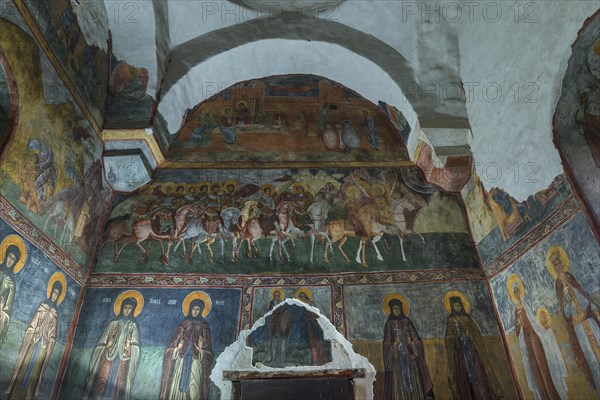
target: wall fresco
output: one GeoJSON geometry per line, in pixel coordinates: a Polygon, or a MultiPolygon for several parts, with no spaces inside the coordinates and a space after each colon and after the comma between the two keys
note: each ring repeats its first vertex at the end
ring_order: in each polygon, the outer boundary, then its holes
{"type": "Polygon", "coordinates": [[[478,264],[458,198],[427,186],[425,190],[412,184],[414,178],[408,178],[406,171],[393,169],[327,170],[224,170],[166,171],[158,178],[166,181],[143,186],[135,195],[118,198],[108,218],[96,270],[102,272],[202,272],[206,273],[315,272],[357,271],[366,268],[373,270],[475,268],[478,264]]]}
{"type": "Polygon", "coordinates": [[[7,61],[14,73],[17,87],[22,88],[19,93],[20,118],[11,143],[4,153],[1,192],[21,213],[68,253],[72,259],[86,269],[100,232],[99,222],[103,216],[110,193],[103,182],[101,161],[102,144],[95,134],[54,71],[31,37],[15,25],[0,19],[0,25],[3,32],[0,43],[7,61]]]}
{"type": "Polygon", "coordinates": [[[488,191],[484,187],[480,177],[474,173],[472,178],[462,192],[465,203],[473,238],[478,248],[484,266],[488,266],[513,245],[527,235],[532,229],[546,218],[564,202],[573,193],[564,175],[557,176],[548,188],[529,196],[524,202],[518,202],[502,189],[493,188],[488,191]]]}
{"type": "Polygon", "coordinates": [[[405,398],[408,392],[420,391],[420,399],[432,395],[436,398],[464,398],[466,393],[476,393],[485,398],[516,398],[511,374],[486,283],[480,282],[415,283],[372,285],[343,285],[344,309],[348,338],[357,352],[367,357],[377,370],[377,379],[375,383],[375,398],[405,398]]]}
{"type": "Polygon", "coordinates": [[[491,280],[493,294],[507,338],[520,385],[528,398],[547,398],[558,395],[562,398],[594,398],[598,396],[596,388],[600,387],[600,372],[597,367],[600,357],[600,278],[598,271],[598,261],[600,257],[600,249],[582,213],[579,213],[520,258],[516,263],[501,272],[491,280]]]}
{"type": "MultiPolygon", "coordinates": [[[[229,162],[233,161],[268,162],[335,162],[386,161],[397,162],[408,160],[407,153],[397,130],[383,110],[347,88],[321,77],[310,75],[284,75],[237,83],[198,105],[185,116],[182,127],[169,152],[169,160],[174,161],[192,161],[229,162]]],[[[394,121],[404,119],[398,111],[394,121]]]]}
{"type": "Polygon", "coordinates": [[[251,322],[255,321],[275,307],[279,303],[287,298],[295,298],[319,309],[321,313],[332,321],[332,291],[331,286],[287,286],[257,287],[253,287],[252,308],[252,317],[251,322]]]}
{"type": "Polygon", "coordinates": [[[63,355],[81,288],[79,284],[59,268],[44,254],[30,242],[9,226],[4,220],[0,220],[0,389],[7,399],[38,398],[50,398],[56,381],[60,363],[63,355]]]}
{"type": "Polygon", "coordinates": [[[90,110],[98,126],[102,126],[108,77],[108,22],[103,2],[85,2],[81,4],[74,3],[69,0],[58,0],[50,2],[31,0],[18,0],[19,4],[23,2],[56,57],[90,110]],[[90,34],[91,29],[102,33],[90,34]],[[83,27],[88,27],[84,32],[83,27]]]}
{"type": "Polygon", "coordinates": [[[597,15],[589,19],[579,33],[578,37],[571,47],[572,52],[565,75],[562,81],[561,96],[557,104],[554,117],[554,131],[557,144],[562,154],[563,162],[573,175],[596,220],[597,226],[600,226],[600,130],[599,126],[600,116],[600,19],[597,15]]]}
{"type": "Polygon", "coordinates": [[[235,341],[238,330],[241,305],[241,289],[188,288],[184,289],[129,288],[87,288],[60,394],[60,398],[96,398],[104,396],[110,398],[172,398],[174,392],[200,399],[219,399],[219,391],[208,379],[215,360],[227,345],[235,341]],[[111,366],[125,372],[113,380],[106,382],[111,366]]]}
{"type": "Polygon", "coordinates": [[[0,154],[9,137],[12,130],[12,125],[14,117],[14,107],[12,104],[12,97],[14,94],[10,86],[5,64],[4,66],[0,61],[0,154]]]}

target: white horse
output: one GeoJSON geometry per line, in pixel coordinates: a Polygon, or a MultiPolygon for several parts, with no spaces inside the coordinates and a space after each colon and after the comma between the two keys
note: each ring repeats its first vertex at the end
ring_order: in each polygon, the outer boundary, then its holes
{"type": "Polygon", "coordinates": [[[320,200],[310,205],[306,211],[312,222],[309,233],[311,242],[310,261],[312,265],[313,261],[315,240],[317,236],[324,238],[330,244],[329,249],[333,254],[333,248],[331,245],[331,240],[327,232],[326,220],[331,209],[331,205],[325,200],[320,200]]]}

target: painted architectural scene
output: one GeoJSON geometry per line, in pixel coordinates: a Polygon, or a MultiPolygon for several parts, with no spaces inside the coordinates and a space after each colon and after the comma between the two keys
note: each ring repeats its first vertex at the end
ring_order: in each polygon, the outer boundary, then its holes
{"type": "Polygon", "coordinates": [[[524,201],[518,202],[504,190],[495,187],[488,191],[484,187],[481,179],[474,172],[472,178],[462,192],[466,207],[472,234],[482,259],[484,266],[488,265],[523,237],[568,199],[572,192],[571,188],[564,174],[557,176],[547,188],[530,196],[524,201]]]}
{"type": "Polygon", "coordinates": [[[367,357],[378,372],[374,388],[375,399],[431,398],[468,398],[475,393],[478,398],[517,398],[509,365],[485,281],[473,282],[416,283],[373,285],[345,285],[343,290],[346,327],[346,336],[358,353],[367,357]]]}
{"type": "Polygon", "coordinates": [[[43,253],[24,237],[9,226],[4,220],[0,220],[0,391],[6,399],[45,398],[51,397],[69,335],[81,287],[76,281],[58,267],[43,253]]]}
{"type": "Polygon", "coordinates": [[[100,272],[200,272],[221,273],[357,271],[365,270],[477,268],[478,263],[458,197],[437,190],[420,193],[412,188],[411,180],[405,180],[403,169],[358,169],[354,170],[312,169],[308,170],[202,170],[189,172],[174,170],[163,175],[170,182],[145,185],[137,194],[117,199],[107,221],[96,270],[100,272]]]}
{"type": "Polygon", "coordinates": [[[84,100],[98,126],[102,125],[105,102],[107,96],[106,89],[108,77],[108,21],[105,20],[107,12],[103,3],[94,1],[82,2],[75,2],[68,0],[54,0],[50,2],[31,0],[16,0],[19,7],[26,9],[69,78],[73,83],[84,100]]]}
{"type": "Polygon", "coordinates": [[[252,306],[252,314],[251,323],[257,320],[271,310],[278,304],[287,298],[294,298],[314,307],[318,308],[321,314],[332,320],[332,289],[330,285],[324,285],[322,286],[283,286],[265,287],[257,286],[253,287],[252,306]]]}
{"type": "MultiPolygon", "coordinates": [[[[399,162],[408,160],[406,150],[401,139],[401,134],[383,110],[346,87],[324,78],[312,75],[284,75],[242,82],[224,90],[189,111],[175,141],[169,151],[169,159],[173,161],[200,162],[359,162],[399,162]]],[[[403,122],[404,132],[411,129],[401,113],[397,118],[403,122]]]]}
{"type": "Polygon", "coordinates": [[[73,260],[86,270],[100,233],[100,221],[105,212],[110,194],[103,181],[101,158],[103,146],[65,87],[31,36],[17,26],[5,20],[0,20],[0,26],[3,34],[0,40],[3,62],[11,67],[18,93],[19,118],[12,138],[3,154],[0,192],[29,220],[64,250],[73,260]]]}
{"type": "Polygon", "coordinates": [[[137,399],[148,398],[174,398],[219,399],[219,392],[209,379],[214,362],[224,348],[236,339],[239,327],[241,303],[241,289],[186,288],[178,289],[88,288],[86,292],[66,372],[62,384],[60,398],[70,399],[113,398],[137,399]]]}
{"type": "Polygon", "coordinates": [[[523,256],[512,266],[503,271],[491,280],[492,289],[520,384],[527,398],[597,398],[600,392],[600,372],[598,365],[600,358],[600,273],[598,269],[600,249],[589,228],[583,215],[579,213],[523,256]]]}

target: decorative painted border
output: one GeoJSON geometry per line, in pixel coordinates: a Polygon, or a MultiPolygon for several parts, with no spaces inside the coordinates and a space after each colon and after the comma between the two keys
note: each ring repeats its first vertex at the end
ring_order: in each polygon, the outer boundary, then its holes
{"type": "Polygon", "coordinates": [[[484,268],[485,275],[490,278],[512,265],[515,261],[532,248],[540,241],[557,229],[577,213],[581,211],[581,207],[574,195],[571,195],[562,205],[543,221],[526,234],[526,235],[512,246],[489,265],[484,268]]]}
{"type": "Polygon", "coordinates": [[[52,242],[49,238],[30,222],[18,211],[14,208],[6,198],[0,195],[0,217],[8,224],[26,238],[46,255],[57,265],[67,273],[83,287],[86,282],[86,274],[80,266],[75,262],[58,246],[52,242]]]}

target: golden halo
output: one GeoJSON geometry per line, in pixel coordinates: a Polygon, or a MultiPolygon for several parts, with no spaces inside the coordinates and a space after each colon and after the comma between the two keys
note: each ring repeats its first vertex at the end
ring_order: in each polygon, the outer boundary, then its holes
{"type": "Polygon", "coordinates": [[[139,195],[148,195],[152,193],[153,187],[151,184],[146,184],[139,189],[138,192],[139,195]]]}
{"type": "Polygon", "coordinates": [[[391,309],[389,306],[389,302],[394,299],[401,300],[403,307],[403,312],[405,316],[408,316],[410,311],[410,304],[407,298],[402,295],[398,293],[390,293],[385,296],[382,302],[383,309],[386,315],[390,315],[391,309]]]}
{"type": "Polygon", "coordinates": [[[273,288],[270,293],[270,299],[273,300],[274,300],[274,295],[275,293],[279,293],[280,294],[280,298],[282,301],[285,297],[285,294],[282,288],[276,287],[277,288],[273,288]]]}
{"type": "Polygon", "coordinates": [[[234,187],[234,191],[235,193],[238,189],[238,185],[237,181],[233,180],[228,180],[223,184],[223,188],[226,190],[227,190],[229,186],[233,185],[234,187]]]}
{"type": "Polygon", "coordinates": [[[224,115],[226,110],[229,109],[231,113],[232,107],[230,106],[226,106],[222,108],[222,114],[224,115]]]}
{"type": "Polygon", "coordinates": [[[262,185],[260,190],[262,194],[267,188],[271,189],[271,194],[273,194],[274,190],[274,186],[271,184],[266,184],[262,185]]]}
{"type": "Polygon", "coordinates": [[[522,282],[520,278],[517,274],[512,274],[508,277],[507,284],[508,294],[512,302],[516,305],[518,302],[514,294],[513,290],[514,284],[518,285],[520,290],[522,299],[523,299],[525,294],[525,290],[522,282]]]}
{"type": "Polygon", "coordinates": [[[142,310],[144,305],[144,299],[141,293],[136,290],[127,290],[119,294],[119,295],[115,301],[113,307],[115,315],[119,316],[121,309],[121,305],[123,301],[127,298],[132,298],[138,302],[134,311],[134,317],[138,316],[142,310]]]}
{"type": "Polygon", "coordinates": [[[211,184],[210,182],[209,188],[212,193],[212,189],[214,186],[218,186],[218,191],[220,192],[222,189],[222,184],[218,182],[212,182],[211,184]]]}
{"type": "Polygon", "coordinates": [[[459,291],[454,291],[454,290],[446,293],[446,294],[443,301],[445,308],[448,314],[452,313],[451,312],[451,306],[450,301],[451,297],[459,297],[462,301],[463,307],[465,312],[468,313],[470,312],[470,303],[468,299],[465,294],[459,291]]]}
{"type": "Polygon", "coordinates": [[[301,187],[303,188],[305,193],[308,192],[308,187],[307,183],[302,181],[298,181],[293,184],[293,188],[295,192],[296,188],[297,187],[301,187]]]}
{"type": "Polygon", "coordinates": [[[209,295],[202,291],[195,291],[188,294],[185,298],[182,304],[182,310],[185,316],[188,317],[189,306],[193,300],[199,299],[203,301],[205,304],[204,310],[202,312],[202,317],[205,318],[210,312],[212,308],[212,301],[209,295]]]}
{"type": "Polygon", "coordinates": [[[207,186],[205,187],[210,188],[210,183],[208,182],[201,182],[198,187],[199,190],[203,188],[201,187],[207,186]]]}
{"type": "Polygon", "coordinates": [[[537,319],[541,326],[542,326],[546,329],[550,328],[552,324],[552,320],[550,314],[545,306],[540,306],[536,312],[536,315],[537,319]],[[541,317],[542,314],[546,314],[546,324],[543,323],[541,317]]]}
{"type": "Polygon", "coordinates": [[[369,118],[371,115],[371,110],[367,109],[368,108],[364,108],[360,110],[360,115],[363,116],[365,112],[369,118]]]}
{"type": "Polygon", "coordinates": [[[177,184],[173,183],[162,184],[163,188],[163,193],[167,194],[168,195],[175,193],[176,188],[177,184]]]}
{"type": "Polygon", "coordinates": [[[48,283],[47,290],[47,297],[50,298],[53,285],[57,281],[62,284],[62,289],[56,303],[57,305],[61,304],[64,299],[66,295],[67,290],[67,286],[66,279],[63,273],[59,272],[55,272],[51,277],[48,283]]]}
{"type": "Polygon", "coordinates": [[[300,294],[303,293],[305,293],[310,302],[311,301],[313,300],[313,295],[310,289],[309,289],[305,287],[302,287],[298,289],[295,294],[295,298],[302,301],[300,298],[300,294]]]}
{"type": "Polygon", "coordinates": [[[13,273],[18,273],[23,267],[26,261],[27,257],[27,249],[25,244],[22,238],[16,234],[12,234],[5,237],[0,244],[0,262],[4,263],[7,250],[12,245],[16,246],[20,252],[20,257],[17,261],[13,268],[13,273]]]}
{"type": "Polygon", "coordinates": [[[555,268],[553,264],[550,259],[553,254],[558,253],[560,260],[563,265],[563,272],[568,272],[569,268],[569,260],[567,255],[565,251],[561,246],[557,245],[553,245],[548,248],[546,255],[546,266],[551,276],[556,279],[559,273],[555,268]]]}
{"type": "Polygon", "coordinates": [[[239,106],[243,104],[246,109],[247,107],[247,102],[245,101],[240,101],[236,103],[236,107],[239,108],[241,107],[239,106]]]}

